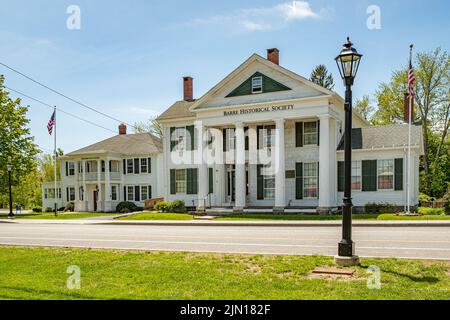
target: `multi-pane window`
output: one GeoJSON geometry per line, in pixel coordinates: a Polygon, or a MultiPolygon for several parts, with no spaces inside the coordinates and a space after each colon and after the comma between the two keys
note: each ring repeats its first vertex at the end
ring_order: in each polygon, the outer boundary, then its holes
{"type": "Polygon", "coordinates": [[[394,162],[393,158],[388,160],[378,160],[377,164],[378,170],[378,189],[393,189],[394,185],[394,162]]]}
{"type": "Polygon", "coordinates": [[[127,162],[127,174],[133,174],[134,172],[134,166],[133,159],[127,159],[126,164],[127,162]]]}
{"type": "MultiPolygon", "coordinates": [[[[55,192],[54,188],[45,188],[44,191],[44,198],[47,199],[54,199],[54,196],[55,192]]],[[[61,189],[61,188],[58,188],[58,198],[61,199],[61,194],[62,196],[61,189]]]]}
{"type": "Polygon", "coordinates": [[[142,173],[147,173],[148,171],[148,162],[147,158],[141,158],[140,161],[141,170],[139,171],[142,173]]]}
{"type": "Polygon", "coordinates": [[[68,201],[75,201],[75,188],[73,187],[69,187],[69,197],[68,201]]]}
{"type": "Polygon", "coordinates": [[[261,93],[263,89],[262,84],[262,76],[252,77],[252,93],[261,93]]]}
{"type": "Polygon", "coordinates": [[[187,189],[187,173],[186,169],[177,169],[175,172],[175,183],[176,193],[186,193],[187,189]]]}
{"type": "Polygon", "coordinates": [[[275,197],[275,176],[271,167],[269,166],[264,166],[262,169],[263,180],[264,192],[264,199],[274,199],[275,197]]]}
{"type": "Polygon", "coordinates": [[[112,201],[116,201],[117,199],[117,186],[113,185],[112,187],[111,185],[111,199],[112,201]]]}
{"type": "Polygon", "coordinates": [[[262,130],[262,142],[263,148],[269,148],[273,146],[275,141],[275,127],[273,126],[264,126],[262,130]]]}
{"type": "Polygon", "coordinates": [[[75,174],[75,163],[73,162],[68,162],[68,175],[70,176],[74,176],[75,174]]]}
{"type": "Polygon", "coordinates": [[[361,161],[357,160],[358,161],[352,161],[352,189],[355,190],[361,190],[361,161]]]}
{"type": "Polygon", "coordinates": [[[179,151],[188,149],[186,147],[186,140],[187,142],[186,135],[186,127],[176,127],[172,135],[171,140],[175,142],[175,145],[174,150],[178,150],[179,151]]]}
{"type": "Polygon", "coordinates": [[[127,200],[130,201],[134,201],[134,186],[127,186],[127,200]]]}
{"type": "Polygon", "coordinates": [[[305,122],[304,125],[304,132],[303,137],[304,135],[304,145],[317,145],[318,139],[318,131],[317,122],[315,121],[313,122],[305,122]]]}
{"type": "Polygon", "coordinates": [[[226,150],[234,150],[236,141],[235,130],[234,128],[229,128],[227,129],[226,130],[226,150]]]}
{"type": "Polygon", "coordinates": [[[317,198],[318,196],[318,163],[314,162],[315,163],[304,163],[303,166],[303,182],[304,198],[317,198]]]}
{"type": "Polygon", "coordinates": [[[141,201],[143,201],[147,199],[148,199],[149,195],[148,194],[148,186],[142,186],[140,187],[141,195],[141,201]]]}

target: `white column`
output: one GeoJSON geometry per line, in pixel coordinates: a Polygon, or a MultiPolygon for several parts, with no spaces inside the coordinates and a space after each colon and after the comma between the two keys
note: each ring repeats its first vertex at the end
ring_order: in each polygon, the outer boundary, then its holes
{"type": "Polygon", "coordinates": [[[319,198],[318,209],[319,213],[328,213],[331,207],[335,205],[335,193],[337,192],[335,187],[334,178],[336,175],[335,165],[336,159],[336,150],[334,132],[335,134],[334,125],[334,121],[328,114],[319,116],[320,121],[319,154],[319,198]]]}
{"type": "Polygon", "coordinates": [[[208,172],[204,149],[205,145],[205,129],[201,121],[196,121],[195,126],[197,137],[197,162],[199,170],[198,171],[198,201],[197,210],[205,210],[207,201],[208,191],[208,172]]]}
{"type": "Polygon", "coordinates": [[[275,211],[283,211],[286,205],[285,184],[285,148],[284,119],[276,119],[275,146],[274,154],[275,158],[274,160],[275,180],[275,211]]]}
{"type": "Polygon", "coordinates": [[[101,175],[101,159],[100,159],[98,160],[97,161],[97,184],[98,188],[97,201],[97,211],[101,211],[102,209],[102,200],[101,202],[102,194],[101,175]]]}
{"type": "Polygon", "coordinates": [[[215,166],[217,169],[214,173],[214,179],[219,182],[215,186],[214,193],[216,201],[215,204],[218,205],[222,205],[225,201],[225,166],[224,159],[223,140],[224,138],[222,129],[214,129],[215,135],[214,147],[215,157],[215,166]]]}
{"type": "Polygon", "coordinates": [[[235,164],[236,168],[235,173],[235,190],[236,194],[235,199],[235,211],[239,211],[243,209],[246,205],[246,181],[245,158],[245,136],[243,122],[239,122],[235,124],[236,145],[235,150],[235,164]]]}
{"type": "Polygon", "coordinates": [[[88,205],[87,207],[88,199],[87,189],[86,182],[86,161],[84,160],[82,160],[82,175],[83,193],[83,211],[88,211],[88,205]]]}
{"type": "Polygon", "coordinates": [[[105,196],[104,207],[104,211],[109,212],[111,211],[111,193],[110,176],[110,172],[109,163],[110,159],[107,157],[106,156],[105,163],[105,196]]]}

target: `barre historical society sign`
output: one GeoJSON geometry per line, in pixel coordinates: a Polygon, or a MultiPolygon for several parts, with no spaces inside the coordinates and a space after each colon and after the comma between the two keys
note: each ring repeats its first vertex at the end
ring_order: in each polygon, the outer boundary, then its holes
{"type": "Polygon", "coordinates": [[[226,116],[230,116],[241,115],[257,113],[273,112],[282,111],[292,110],[294,109],[294,105],[281,105],[279,106],[273,106],[261,107],[245,109],[241,109],[228,111],[224,111],[223,115],[226,116]]]}

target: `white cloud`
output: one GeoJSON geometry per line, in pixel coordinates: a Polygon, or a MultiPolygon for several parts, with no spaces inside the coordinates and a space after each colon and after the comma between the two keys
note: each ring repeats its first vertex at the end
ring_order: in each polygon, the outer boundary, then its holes
{"type": "Polygon", "coordinates": [[[198,18],[191,20],[188,24],[192,26],[205,25],[214,25],[223,27],[231,31],[240,32],[244,31],[251,32],[261,32],[281,29],[291,22],[309,19],[315,19],[320,18],[325,9],[322,9],[316,12],[312,9],[308,1],[293,1],[289,2],[281,3],[271,7],[247,8],[231,13],[203,18],[198,18]],[[236,26],[242,26],[238,31],[236,26]]]}

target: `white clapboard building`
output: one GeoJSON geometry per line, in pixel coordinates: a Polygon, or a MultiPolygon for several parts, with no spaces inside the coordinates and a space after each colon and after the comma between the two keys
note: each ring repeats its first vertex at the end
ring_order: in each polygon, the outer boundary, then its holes
{"type": "MultiPolygon", "coordinates": [[[[126,129],[122,124],[119,135],[61,157],[60,206],[74,201],[77,211],[114,211],[117,203],[124,200],[133,201],[142,207],[144,198],[164,197],[168,201],[183,200],[188,208],[217,212],[240,211],[313,212],[330,213],[342,204],[344,173],[343,165],[344,103],[342,97],[279,65],[279,50],[269,48],[266,58],[254,54],[200,98],[194,99],[192,77],[183,77],[184,99],[176,102],[157,118],[163,129],[163,141],[149,134],[126,134],[126,129]]],[[[366,203],[391,204],[402,209],[406,205],[407,185],[408,125],[404,124],[384,126],[372,126],[359,114],[353,113],[353,131],[352,198],[356,209],[360,210],[366,203]]],[[[411,145],[410,206],[417,206],[419,185],[419,158],[423,153],[421,128],[413,125],[411,145]]],[[[52,183],[44,184],[44,206],[53,207],[52,183]]]]}
{"type": "MultiPolygon", "coordinates": [[[[189,205],[199,208],[234,209],[235,211],[265,209],[284,212],[306,209],[311,209],[328,213],[342,204],[344,174],[343,165],[344,101],[337,93],[330,91],[279,65],[279,49],[268,49],[266,58],[254,54],[199,99],[193,98],[193,78],[184,76],[184,100],[176,102],[159,117],[164,129],[163,145],[164,197],[169,200],[180,199],[189,205]]],[[[374,127],[358,114],[353,113],[353,150],[352,181],[354,206],[362,208],[366,203],[389,203],[403,209],[407,199],[406,182],[408,126],[404,124],[374,127]]],[[[415,125],[412,130],[411,192],[410,205],[417,206],[418,200],[419,156],[423,153],[421,130],[415,125]]]]}
{"type": "MultiPolygon", "coordinates": [[[[76,212],[111,212],[116,210],[117,204],[123,201],[130,201],[143,208],[145,200],[165,193],[161,188],[163,184],[162,165],[162,145],[160,139],[148,133],[134,134],[127,134],[127,128],[123,123],[119,127],[119,134],[113,137],[59,157],[61,181],[59,183],[58,198],[58,207],[64,207],[70,202],[74,203],[76,212]]],[[[54,186],[52,182],[43,183],[43,207],[54,208],[54,186]]]]}

